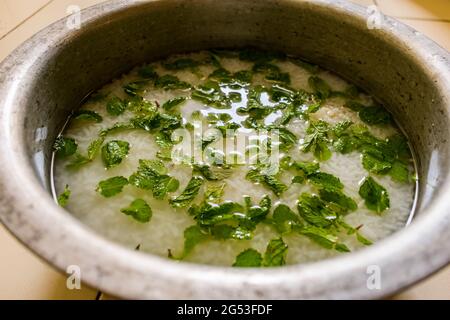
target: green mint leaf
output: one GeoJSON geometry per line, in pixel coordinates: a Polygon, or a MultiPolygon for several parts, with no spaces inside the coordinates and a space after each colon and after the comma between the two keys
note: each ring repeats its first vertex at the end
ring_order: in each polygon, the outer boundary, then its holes
{"type": "Polygon", "coordinates": [[[147,203],[147,202],[141,199],[136,199],[126,208],[121,209],[121,212],[129,216],[130,216],[137,221],[143,223],[145,223],[149,222],[152,216],[152,211],[150,207],[147,203]]]}
{"type": "Polygon", "coordinates": [[[212,204],[205,202],[200,206],[191,206],[189,210],[190,215],[194,216],[194,217],[200,225],[207,226],[212,226],[224,222],[228,221],[245,222],[251,222],[249,218],[244,214],[244,210],[243,206],[239,204],[234,202],[227,201],[220,204],[212,204]]]}
{"type": "Polygon", "coordinates": [[[118,177],[113,177],[103,181],[100,181],[96,190],[99,193],[103,196],[107,198],[112,197],[122,192],[123,188],[128,184],[128,180],[124,177],[120,176],[116,176],[118,177]]]}
{"type": "Polygon", "coordinates": [[[288,247],[283,241],[281,237],[277,239],[274,239],[270,241],[266,249],[263,260],[263,266],[270,267],[277,266],[281,266],[286,264],[286,258],[288,247]]]}
{"type": "Polygon", "coordinates": [[[340,180],[340,179],[328,173],[320,172],[313,172],[307,176],[311,184],[312,184],[318,188],[335,189],[339,189],[337,190],[343,189],[344,186],[340,180]]]}
{"type": "Polygon", "coordinates": [[[183,253],[181,259],[185,258],[188,254],[190,254],[196,245],[209,239],[209,236],[205,233],[203,231],[199,226],[195,225],[194,226],[188,227],[184,232],[184,248],[183,253]]]}
{"type": "Polygon", "coordinates": [[[402,183],[409,183],[412,179],[410,171],[407,165],[398,161],[395,161],[392,165],[390,172],[389,170],[389,175],[391,176],[393,180],[402,183]]]}
{"type": "Polygon", "coordinates": [[[362,162],[364,168],[369,172],[377,174],[384,174],[388,172],[392,167],[392,163],[391,162],[384,159],[384,155],[382,153],[378,153],[378,151],[374,149],[368,149],[367,147],[367,149],[363,151],[362,162]]]}
{"type": "Polygon", "coordinates": [[[156,72],[154,67],[150,65],[146,65],[144,66],[138,70],[138,75],[142,78],[148,80],[154,80],[158,78],[158,74],[156,72]]]}
{"type": "Polygon", "coordinates": [[[74,157],[69,163],[66,167],[70,169],[78,169],[84,165],[85,165],[91,162],[92,160],[84,156],[77,152],[78,153],[75,153],[74,157]]]}
{"type": "Polygon", "coordinates": [[[327,99],[330,95],[332,91],[329,85],[322,79],[316,76],[311,76],[308,81],[309,86],[311,87],[314,92],[319,98],[323,100],[327,99]]]}
{"type": "Polygon", "coordinates": [[[311,122],[307,130],[307,134],[302,144],[301,148],[303,152],[312,152],[317,159],[321,161],[325,161],[331,158],[332,154],[327,145],[329,141],[328,137],[328,133],[330,129],[328,124],[323,121],[319,121],[315,122],[311,122]]]}
{"type": "Polygon", "coordinates": [[[226,224],[221,224],[219,225],[215,225],[211,227],[211,233],[214,238],[218,240],[226,240],[230,239],[241,240],[250,240],[253,236],[252,232],[251,231],[239,226],[238,227],[234,227],[226,224]]]}
{"type": "Polygon", "coordinates": [[[288,233],[292,231],[292,229],[300,227],[301,223],[298,215],[293,212],[287,205],[283,204],[279,204],[274,210],[273,214],[272,219],[278,232],[282,234],[288,233]]]}
{"type": "Polygon", "coordinates": [[[124,90],[126,94],[133,97],[138,95],[142,93],[144,89],[145,85],[149,84],[147,80],[138,80],[140,81],[135,81],[128,84],[123,87],[124,90]]]}
{"type": "Polygon", "coordinates": [[[161,88],[165,90],[189,89],[191,86],[189,83],[182,81],[177,77],[173,75],[164,75],[160,77],[155,81],[155,87],[157,88],[161,88]]]}
{"type": "Polygon", "coordinates": [[[64,191],[57,197],[57,201],[60,206],[62,207],[66,207],[71,194],[71,189],[70,191],[69,185],[66,185],[64,191]]]}
{"type": "Polygon", "coordinates": [[[347,210],[352,211],[356,210],[357,209],[357,205],[355,201],[351,198],[347,196],[341,191],[334,188],[330,189],[330,188],[319,189],[319,194],[321,199],[328,202],[332,202],[338,205],[347,210]]]}
{"type": "Polygon", "coordinates": [[[103,143],[105,139],[102,137],[91,142],[87,150],[88,157],[86,157],[90,160],[93,160],[96,156],[100,150],[103,143]]]}
{"type": "Polygon", "coordinates": [[[356,237],[359,242],[364,245],[368,246],[373,244],[373,242],[363,236],[358,232],[356,232],[356,237]]]}
{"type": "Polygon", "coordinates": [[[243,251],[237,256],[235,261],[233,265],[231,266],[236,267],[260,267],[262,264],[263,259],[260,253],[254,249],[249,248],[243,251]]]}
{"type": "Polygon", "coordinates": [[[115,116],[121,115],[125,111],[127,106],[126,103],[119,98],[117,97],[113,97],[107,102],[106,109],[108,113],[109,114],[115,116]]]}
{"type": "Polygon", "coordinates": [[[334,249],[340,252],[348,252],[350,251],[346,245],[338,242],[338,237],[330,233],[329,231],[319,227],[313,226],[305,226],[300,232],[302,235],[306,236],[313,241],[323,247],[327,249],[334,249]]]}
{"type": "Polygon", "coordinates": [[[378,213],[380,213],[384,211],[390,207],[390,202],[388,194],[386,189],[375,181],[372,177],[367,177],[364,181],[360,187],[359,191],[359,195],[363,198],[368,209],[372,210],[378,213]]]}
{"type": "Polygon", "coordinates": [[[216,203],[217,203],[221,201],[224,194],[224,189],[226,186],[225,182],[221,184],[208,184],[205,193],[205,200],[209,202],[216,203]]]}
{"type": "Polygon", "coordinates": [[[191,97],[192,99],[200,102],[208,106],[218,109],[228,109],[231,107],[230,103],[226,97],[221,90],[219,84],[214,81],[209,81],[204,84],[198,87],[192,92],[191,97]]]}
{"type": "Polygon", "coordinates": [[[64,158],[68,157],[76,153],[78,146],[76,142],[73,138],[68,138],[61,136],[59,136],[56,140],[53,146],[53,150],[55,151],[57,157],[64,158]]]}
{"type": "Polygon", "coordinates": [[[173,109],[173,108],[182,104],[185,102],[186,102],[187,98],[185,97],[179,97],[177,98],[176,98],[166,101],[162,106],[163,109],[169,111],[173,109]]]}
{"type": "Polygon", "coordinates": [[[202,177],[198,177],[194,176],[195,177],[192,177],[185,189],[181,194],[169,200],[169,202],[173,208],[182,208],[186,207],[192,202],[199,192],[202,185],[204,181],[202,177]]]}
{"type": "Polygon", "coordinates": [[[246,176],[247,179],[255,183],[260,183],[262,184],[274,192],[275,195],[280,196],[286,189],[287,191],[287,186],[280,181],[274,176],[261,173],[261,168],[254,168],[249,171],[246,176]]]}
{"type": "Polygon", "coordinates": [[[387,124],[391,123],[392,119],[391,115],[387,110],[380,106],[374,106],[370,107],[366,107],[363,109],[359,111],[359,116],[362,121],[370,125],[376,125],[387,124]]]}
{"type": "Polygon", "coordinates": [[[175,192],[179,187],[179,181],[176,179],[170,176],[166,175],[161,175],[158,180],[158,183],[154,185],[152,189],[153,195],[156,199],[163,199],[166,195],[168,193],[175,192]]]}
{"type": "Polygon", "coordinates": [[[344,107],[348,108],[353,111],[358,112],[362,111],[363,110],[367,107],[359,102],[352,100],[348,100],[344,105],[344,107]]]}
{"type": "Polygon", "coordinates": [[[222,180],[229,177],[230,176],[232,172],[229,168],[223,167],[212,166],[205,164],[194,164],[193,166],[194,172],[200,173],[204,178],[210,181],[222,180]]]}
{"type": "Polygon", "coordinates": [[[103,118],[97,113],[93,111],[89,110],[78,110],[73,114],[72,119],[76,120],[89,121],[90,121],[98,123],[102,122],[103,118]]]}
{"type": "Polygon", "coordinates": [[[103,146],[102,151],[102,159],[107,169],[109,169],[118,165],[119,165],[128,154],[130,146],[128,142],[119,140],[115,140],[107,143],[103,146]]]}
{"type": "Polygon", "coordinates": [[[173,192],[177,190],[179,186],[179,181],[176,179],[166,174],[167,170],[161,160],[139,160],[139,166],[137,172],[131,175],[129,179],[130,184],[135,186],[141,189],[148,190],[152,190],[153,196],[157,199],[163,199],[167,193],[173,192]]]}
{"type": "Polygon", "coordinates": [[[300,215],[305,221],[314,226],[322,228],[328,228],[336,221],[338,217],[338,213],[334,210],[328,206],[327,202],[323,201],[319,197],[305,193],[302,193],[300,197],[297,204],[297,208],[300,215]]]}

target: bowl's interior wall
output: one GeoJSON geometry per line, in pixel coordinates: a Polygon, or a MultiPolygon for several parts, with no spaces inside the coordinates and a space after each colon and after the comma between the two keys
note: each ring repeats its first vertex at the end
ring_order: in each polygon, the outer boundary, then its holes
{"type": "Polygon", "coordinates": [[[77,107],[86,95],[134,66],[172,53],[219,47],[257,46],[264,49],[277,50],[302,57],[333,71],[362,87],[385,103],[392,112],[410,139],[418,159],[421,188],[419,208],[424,207],[433,196],[438,185],[447,175],[448,159],[448,149],[446,141],[449,133],[449,116],[443,96],[425,67],[412,55],[411,51],[379,30],[369,30],[364,19],[357,21],[332,9],[314,7],[307,3],[295,1],[282,1],[283,5],[277,5],[277,2],[228,0],[224,1],[197,0],[193,1],[172,1],[141,3],[126,11],[117,12],[94,22],[87,22],[82,29],[53,48],[41,59],[34,81],[33,94],[28,102],[30,111],[25,119],[26,139],[31,158],[38,150],[44,150],[44,161],[39,164],[48,174],[52,142],[61,129],[70,112],[77,107]],[[35,130],[40,127],[48,127],[48,138],[40,142],[35,139],[35,130]]]}

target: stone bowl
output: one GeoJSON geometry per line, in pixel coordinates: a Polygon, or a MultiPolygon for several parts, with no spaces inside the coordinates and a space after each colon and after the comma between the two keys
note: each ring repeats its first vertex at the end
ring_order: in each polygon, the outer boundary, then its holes
{"type": "Polygon", "coordinates": [[[81,12],[81,29],[67,28],[72,24],[61,20],[44,29],[16,49],[0,66],[0,220],[15,236],[33,251],[63,272],[73,265],[80,267],[82,281],[105,292],[124,298],[202,298],[217,299],[240,298],[297,299],[326,298],[338,299],[386,297],[428,276],[450,262],[450,54],[431,40],[401,23],[344,1],[244,0],[208,0],[124,1],[102,3],[81,12]],[[274,49],[302,57],[344,77],[380,99],[394,115],[410,140],[417,160],[419,183],[414,219],[408,227],[366,249],[319,262],[266,269],[241,269],[174,262],[168,259],[132,251],[100,237],[55,203],[50,192],[50,167],[53,142],[69,115],[89,93],[138,64],[171,54],[217,47],[233,48],[252,45],[263,49],[274,49]],[[379,276],[382,285],[375,288],[369,284],[372,276],[379,276]]]}

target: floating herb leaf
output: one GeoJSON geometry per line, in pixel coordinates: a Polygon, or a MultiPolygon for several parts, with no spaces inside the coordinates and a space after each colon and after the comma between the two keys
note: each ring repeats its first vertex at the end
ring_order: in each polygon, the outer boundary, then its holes
{"type": "Polygon", "coordinates": [[[152,211],[150,207],[147,203],[147,202],[142,199],[136,199],[126,208],[121,209],[121,212],[129,216],[130,216],[137,221],[142,223],[146,223],[149,222],[152,216],[152,211]]]}
{"type": "Polygon", "coordinates": [[[163,109],[166,110],[170,111],[171,110],[175,107],[180,105],[186,102],[187,98],[185,97],[179,97],[177,98],[176,98],[166,101],[162,106],[163,109]]]}
{"type": "Polygon", "coordinates": [[[160,77],[155,81],[155,87],[157,88],[161,88],[165,90],[189,89],[191,86],[189,83],[182,81],[177,77],[172,75],[164,75],[160,77]]]}
{"type": "Polygon", "coordinates": [[[266,249],[263,260],[263,266],[269,267],[278,266],[283,266],[286,262],[286,258],[288,247],[281,238],[277,238],[279,239],[274,239],[270,241],[266,249]]]}
{"type": "Polygon", "coordinates": [[[106,109],[109,114],[115,116],[121,115],[125,111],[127,106],[125,102],[119,98],[115,96],[115,97],[110,98],[108,102],[107,101],[106,109]]]}
{"type": "Polygon", "coordinates": [[[103,181],[100,181],[99,183],[96,191],[100,193],[103,196],[107,198],[112,197],[122,192],[123,188],[128,184],[128,180],[125,177],[119,176],[115,177],[113,177],[103,181]]]}
{"type": "Polygon", "coordinates": [[[316,95],[321,99],[323,100],[327,99],[330,95],[332,91],[329,85],[322,79],[316,76],[311,76],[308,81],[309,85],[313,90],[316,95]]]}
{"type": "Polygon", "coordinates": [[[66,185],[64,191],[57,197],[57,201],[60,206],[62,207],[66,207],[71,194],[71,189],[70,191],[69,185],[66,185]]]}
{"type": "Polygon", "coordinates": [[[260,253],[254,249],[249,248],[243,251],[237,256],[235,261],[233,265],[233,267],[260,267],[262,264],[263,259],[260,253]]]}
{"type": "Polygon", "coordinates": [[[199,192],[202,185],[204,181],[202,177],[195,176],[191,178],[191,179],[183,192],[179,195],[170,199],[169,203],[170,203],[172,207],[177,208],[182,208],[186,207],[192,202],[199,192]]]}
{"type": "Polygon", "coordinates": [[[89,110],[78,110],[73,113],[72,119],[76,120],[89,121],[95,122],[98,123],[102,122],[103,118],[96,112],[89,110]]]}
{"type": "Polygon", "coordinates": [[[76,153],[78,146],[76,142],[73,138],[68,138],[61,136],[59,136],[56,140],[53,146],[53,150],[56,152],[56,156],[61,158],[65,158],[70,156],[76,153]]]}
{"type": "Polygon", "coordinates": [[[102,159],[107,169],[109,169],[118,165],[119,165],[128,154],[130,145],[125,141],[115,140],[107,143],[103,146],[102,151],[102,159]]]}
{"type": "Polygon", "coordinates": [[[373,125],[389,124],[392,120],[392,117],[390,113],[384,108],[380,106],[372,106],[370,107],[366,107],[359,111],[359,116],[362,121],[368,124],[373,125]]]}
{"type": "Polygon", "coordinates": [[[384,211],[390,207],[390,202],[388,194],[386,189],[375,181],[372,177],[367,177],[361,185],[359,191],[360,196],[365,199],[365,203],[368,209],[372,210],[378,213],[380,213],[384,211]]]}

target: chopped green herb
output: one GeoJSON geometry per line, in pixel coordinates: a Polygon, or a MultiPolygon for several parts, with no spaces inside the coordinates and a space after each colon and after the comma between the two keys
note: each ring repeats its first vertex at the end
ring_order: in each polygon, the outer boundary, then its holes
{"type": "Polygon", "coordinates": [[[163,199],[167,193],[173,192],[177,190],[179,186],[179,181],[176,179],[166,174],[167,171],[163,163],[159,160],[139,160],[139,166],[137,172],[131,175],[129,179],[130,183],[131,184],[141,189],[147,190],[151,190],[155,198],[159,199],[163,199]]]}
{"type": "Polygon", "coordinates": [[[150,65],[146,65],[144,66],[138,70],[138,75],[143,78],[147,80],[154,80],[158,78],[158,74],[156,72],[154,67],[150,65]]]}
{"type": "Polygon", "coordinates": [[[107,101],[106,109],[109,114],[115,116],[121,115],[125,111],[127,106],[125,102],[119,98],[115,96],[115,97],[110,98],[108,102],[107,101]]]}
{"type": "Polygon", "coordinates": [[[286,189],[287,191],[287,186],[280,181],[275,175],[272,175],[264,173],[264,169],[260,167],[257,167],[252,169],[247,173],[246,178],[251,181],[255,183],[260,183],[264,185],[270,189],[276,194],[274,195],[280,196],[286,189]]]}
{"type": "Polygon", "coordinates": [[[351,198],[347,196],[341,191],[334,188],[330,189],[329,188],[319,189],[319,194],[321,199],[325,201],[332,202],[347,210],[352,211],[356,210],[357,209],[357,205],[355,201],[351,198]]]}
{"type": "Polygon", "coordinates": [[[171,110],[175,107],[184,103],[188,99],[185,97],[180,97],[176,98],[166,101],[162,106],[163,109],[166,110],[170,111],[171,110]]]}
{"type": "Polygon", "coordinates": [[[138,80],[140,81],[135,81],[128,84],[123,87],[124,90],[126,94],[127,94],[130,96],[136,96],[140,94],[141,94],[144,89],[144,86],[148,84],[148,81],[146,80],[138,80]]]}
{"type": "Polygon", "coordinates": [[[141,199],[136,199],[126,208],[121,209],[121,212],[129,216],[130,216],[137,221],[143,223],[149,222],[152,216],[152,211],[150,207],[147,203],[147,202],[141,199]]]}
{"type": "Polygon", "coordinates": [[[192,202],[199,192],[202,185],[204,181],[203,178],[194,176],[195,177],[192,177],[184,191],[179,195],[170,199],[169,203],[170,203],[172,207],[177,208],[182,208],[186,207],[192,202]]]}
{"type": "Polygon", "coordinates": [[[233,265],[233,267],[260,267],[262,264],[263,259],[260,253],[254,249],[249,248],[243,251],[237,256],[235,261],[233,265]]]}
{"type": "Polygon", "coordinates": [[[98,186],[96,191],[100,193],[103,196],[107,198],[112,197],[122,192],[123,188],[128,184],[128,180],[125,177],[119,176],[115,177],[113,177],[103,181],[99,182],[98,186]]]}
{"type": "Polygon", "coordinates": [[[340,180],[340,179],[328,173],[320,172],[313,172],[307,176],[310,182],[310,183],[319,188],[333,189],[337,189],[339,190],[343,188],[344,186],[340,180]]]}
{"type": "Polygon", "coordinates": [[[181,259],[185,258],[188,254],[190,254],[196,245],[209,239],[209,237],[199,226],[195,225],[194,226],[188,227],[184,232],[184,248],[183,253],[181,257],[181,259]]]}
{"type": "Polygon", "coordinates": [[[389,124],[392,120],[392,116],[391,115],[387,110],[380,106],[374,106],[370,107],[366,107],[363,109],[359,111],[359,116],[362,121],[368,124],[373,125],[389,124]]]}
{"type": "Polygon", "coordinates": [[[280,234],[290,233],[293,229],[298,229],[302,226],[298,215],[293,212],[287,205],[283,204],[279,204],[274,210],[273,214],[272,219],[274,223],[275,227],[280,234]]]}
{"type": "Polygon", "coordinates": [[[217,203],[221,201],[224,194],[224,189],[226,185],[227,184],[224,183],[220,184],[208,184],[205,193],[205,200],[209,202],[216,203],[217,203]]]}
{"type": "Polygon", "coordinates": [[[327,145],[329,141],[328,136],[329,127],[327,123],[323,121],[318,121],[316,122],[311,122],[310,125],[306,131],[307,135],[302,144],[302,148],[303,152],[312,152],[317,159],[321,161],[325,161],[331,158],[332,154],[330,150],[327,145]]]}
{"type": "Polygon", "coordinates": [[[64,191],[57,197],[57,201],[60,206],[62,207],[66,207],[71,194],[71,189],[70,191],[69,185],[66,185],[64,191]]]}
{"type": "Polygon", "coordinates": [[[103,118],[97,113],[93,111],[89,110],[78,110],[73,114],[72,119],[76,120],[89,121],[90,121],[98,123],[102,122],[103,118]]]}
{"type": "Polygon", "coordinates": [[[390,207],[390,202],[388,194],[386,189],[375,181],[372,177],[367,177],[362,184],[359,190],[359,194],[365,201],[367,208],[376,212],[380,213],[384,211],[390,207]]]}
{"type": "Polygon", "coordinates": [[[218,109],[230,109],[230,101],[226,97],[223,92],[222,92],[218,83],[214,81],[209,81],[202,85],[197,87],[192,93],[191,98],[197,101],[199,101],[208,106],[218,109]]]}
{"type": "Polygon", "coordinates": [[[266,249],[263,260],[263,266],[269,267],[286,265],[286,258],[288,247],[281,238],[277,238],[279,239],[274,239],[270,241],[266,249]]]}
{"type": "Polygon", "coordinates": [[[55,151],[57,157],[64,158],[68,157],[76,153],[78,146],[76,142],[73,138],[68,138],[61,136],[59,136],[56,140],[53,146],[53,150],[55,151]]]}
{"type": "Polygon", "coordinates": [[[329,85],[322,79],[316,76],[311,76],[308,81],[309,85],[313,90],[316,95],[322,100],[327,99],[330,95],[332,90],[331,89],[329,85]]]}
{"type": "Polygon", "coordinates": [[[107,169],[109,169],[118,165],[119,165],[128,154],[130,146],[128,142],[119,140],[115,140],[107,143],[103,146],[102,151],[102,159],[107,169]]]}
{"type": "Polygon", "coordinates": [[[338,237],[319,227],[313,226],[305,226],[300,232],[301,234],[306,236],[316,243],[323,247],[327,249],[334,249],[341,252],[350,252],[349,248],[344,244],[338,242],[338,237]]]}
{"type": "Polygon", "coordinates": [[[182,81],[177,77],[172,75],[166,75],[159,77],[155,82],[155,87],[158,88],[162,88],[165,90],[189,89],[191,86],[189,83],[182,81]]]}
{"type": "Polygon", "coordinates": [[[232,172],[231,171],[230,169],[226,167],[222,167],[212,166],[205,164],[194,164],[193,167],[194,171],[199,173],[206,179],[211,181],[216,180],[222,180],[230,176],[232,172]]]}

